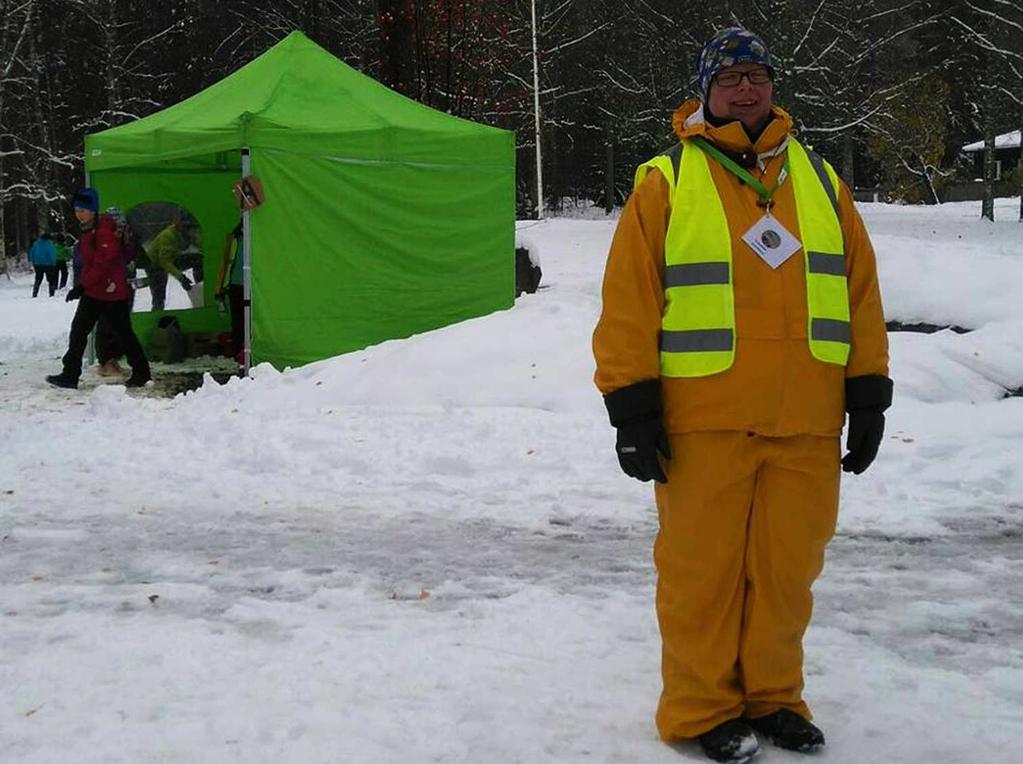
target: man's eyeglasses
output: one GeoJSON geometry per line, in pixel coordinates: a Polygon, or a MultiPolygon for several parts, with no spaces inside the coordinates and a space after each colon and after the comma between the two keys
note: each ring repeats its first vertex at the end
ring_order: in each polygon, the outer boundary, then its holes
{"type": "Polygon", "coordinates": [[[726,88],[738,87],[744,77],[753,85],[762,85],[770,82],[772,78],[770,72],[764,68],[759,68],[745,72],[735,71],[728,71],[722,72],[715,77],[713,81],[716,84],[726,88]]]}

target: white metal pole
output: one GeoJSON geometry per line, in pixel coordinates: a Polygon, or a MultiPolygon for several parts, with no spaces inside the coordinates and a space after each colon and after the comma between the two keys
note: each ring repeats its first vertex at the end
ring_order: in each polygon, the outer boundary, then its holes
{"type": "Polygon", "coordinates": [[[541,116],[540,109],[539,74],[536,11],[536,0],[531,0],[533,63],[534,97],[535,131],[536,161],[537,219],[544,219],[543,206],[542,154],[541,143],[541,116]]]}
{"type": "MultiPolygon", "coordinates": [[[[244,375],[248,377],[251,365],[251,346],[252,342],[251,319],[251,240],[250,213],[248,209],[243,209],[242,215],[243,271],[243,314],[244,338],[243,359],[244,375]]],[[[242,170],[242,178],[248,177],[250,173],[250,149],[244,146],[241,150],[242,170]]]]}

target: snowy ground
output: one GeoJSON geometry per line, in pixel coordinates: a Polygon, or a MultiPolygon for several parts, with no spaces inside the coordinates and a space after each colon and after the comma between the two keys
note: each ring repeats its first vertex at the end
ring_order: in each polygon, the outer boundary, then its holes
{"type": "MultiPolygon", "coordinates": [[[[651,719],[660,681],[650,550],[656,522],[650,489],[619,474],[602,405],[591,384],[589,337],[599,309],[599,281],[613,221],[560,219],[519,227],[540,250],[546,287],[502,313],[282,374],[261,366],[253,377],[167,399],[86,378],[80,392],[52,390],[41,379],[58,368],[73,304],[29,296],[26,277],[0,283],[0,724],[2,762],[523,762],[702,762],[694,745],[676,751],[658,743],[651,719]]],[[[977,204],[924,208],[863,205],[878,251],[889,319],[966,327],[971,333],[892,334],[896,397],[881,458],[864,476],[844,478],[841,526],[817,589],[817,612],[807,639],[807,695],[830,742],[820,762],[1018,762],[1023,754],[1023,398],[1005,396],[1023,385],[1023,319],[1015,316],[1023,277],[1023,225],[1012,222],[1018,201],[1003,201],[995,225],[977,221],[977,204]]],[[[806,761],[765,745],[762,763],[806,761]]]]}

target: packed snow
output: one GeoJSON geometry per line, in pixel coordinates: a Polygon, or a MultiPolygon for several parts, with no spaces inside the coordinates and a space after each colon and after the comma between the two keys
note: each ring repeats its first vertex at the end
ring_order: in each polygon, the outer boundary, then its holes
{"type": "MultiPolygon", "coordinates": [[[[166,399],[157,387],[133,393],[88,371],[78,392],[49,388],[42,377],[58,371],[74,303],[31,297],[29,276],[0,277],[0,441],[0,760],[7,762],[355,762],[368,764],[705,761],[695,744],[669,748],[658,741],[652,718],[660,686],[651,547],[657,524],[651,489],[620,474],[612,448],[614,436],[592,382],[590,336],[600,308],[599,287],[614,219],[584,216],[519,223],[519,236],[542,255],[543,287],[503,312],[283,373],[262,365],[251,375],[166,399]]],[[[896,396],[880,458],[862,477],[844,476],[840,527],[817,587],[815,617],[806,639],[807,698],[829,740],[820,762],[1005,762],[1023,761],[1023,397],[1023,319],[1018,314],[1023,276],[1023,224],[1014,221],[1019,200],[1000,200],[995,224],[979,220],[978,203],[923,207],[862,205],[877,251],[888,320],[959,328],[890,334],[896,396]]],[[[807,761],[765,744],[759,762],[807,761]]],[[[154,366],[157,381],[178,373],[173,366],[154,366]]]]}

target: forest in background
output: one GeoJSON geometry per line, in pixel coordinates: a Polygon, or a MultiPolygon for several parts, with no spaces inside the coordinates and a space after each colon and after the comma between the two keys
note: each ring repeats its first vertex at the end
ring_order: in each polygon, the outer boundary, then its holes
{"type": "MultiPolygon", "coordinates": [[[[983,214],[992,218],[995,192],[1018,193],[1023,183],[1023,159],[995,185],[994,136],[1023,128],[1023,0],[743,0],[713,4],[683,0],[535,0],[544,205],[553,211],[575,200],[610,207],[622,204],[630,191],[634,166],[672,144],[671,112],[694,92],[694,61],[704,41],[723,26],[744,25],[765,37],[776,63],[775,101],[794,115],[801,137],[832,162],[851,187],[879,189],[890,200],[935,203],[948,186],[981,173],[959,151],[965,143],[985,139],[983,214]]],[[[457,116],[513,130],[517,137],[517,215],[530,218],[536,209],[532,0],[165,0],[0,0],[0,257],[24,251],[39,228],[62,229],[69,219],[68,195],[82,182],[82,136],[142,117],[183,100],[236,70],[297,28],[349,65],[414,99],[457,116]]]]}

